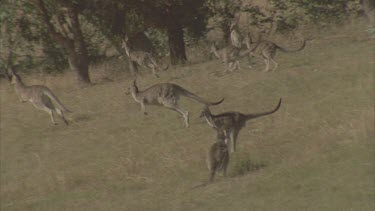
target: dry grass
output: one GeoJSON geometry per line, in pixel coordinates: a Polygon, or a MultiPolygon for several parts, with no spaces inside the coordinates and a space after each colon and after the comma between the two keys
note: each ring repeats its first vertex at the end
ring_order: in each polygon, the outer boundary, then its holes
{"type": "MultiPolygon", "coordinates": [[[[194,190],[190,189],[208,178],[208,171],[205,164],[205,152],[215,139],[214,131],[198,117],[201,106],[189,100],[183,100],[182,106],[192,112],[191,126],[184,129],[182,120],[176,113],[160,107],[147,107],[150,115],[142,116],[139,105],[123,93],[130,82],[125,75],[116,75],[116,82],[104,82],[85,89],[76,89],[70,75],[48,77],[45,81],[35,77],[24,77],[28,84],[44,83],[51,87],[67,107],[75,112],[68,116],[72,123],[69,127],[61,123],[57,126],[52,125],[47,114],[36,110],[28,103],[19,103],[13,89],[2,80],[1,88],[1,210],[261,210],[374,210],[374,75],[374,40],[368,40],[361,30],[346,29],[347,38],[326,40],[322,37],[309,43],[304,51],[294,54],[281,53],[276,56],[280,66],[277,72],[267,73],[243,68],[240,72],[218,77],[213,76],[214,71],[223,71],[221,62],[214,61],[171,69],[161,74],[161,81],[150,74],[144,74],[138,82],[141,89],[157,82],[174,82],[210,100],[226,97],[222,104],[213,108],[215,113],[231,110],[253,112],[273,108],[280,96],[284,99],[281,109],[273,115],[252,122],[240,132],[237,152],[230,157],[229,178],[218,177],[215,183],[194,190]]],[[[257,70],[263,69],[263,64],[260,60],[257,70]]],[[[98,77],[93,81],[100,81],[100,73],[98,77]]]]}

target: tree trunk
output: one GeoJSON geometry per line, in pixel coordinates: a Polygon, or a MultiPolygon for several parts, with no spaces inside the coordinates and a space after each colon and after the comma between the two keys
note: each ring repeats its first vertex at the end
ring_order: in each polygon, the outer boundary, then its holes
{"type": "Polygon", "coordinates": [[[43,19],[51,35],[57,42],[61,46],[67,50],[68,56],[69,65],[71,69],[75,72],[76,76],[75,78],[79,86],[86,86],[91,83],[89,75],[89,62],[87,49],[81,29],[78,17],[78,13],[74,6],[72,2],[65,2],[66,9],[67,9],[65,14],[58,14],[61,18],[57,19],[57,29],[51,22],[51,17],[43,0],[37,0],[36,4],[40,10],[43,19]],[[69,27],[63,27],[63,25],[67,26],[69,27]]]}
{"type": "Polygon", "coordinates": [[[112,37],[108,35],[107,38],[108,39],[110,40],[113,46],[115,46],[115,47],[120,54],[121,55],[122,55],[124,60],[128,63],[129,69],[129,73],[130,71],[131,76],[136,77],[138,73],[138,69],[136,63],[131,61],[128,56],[125,56],[126,54],[125,50],[121,47],[119,46],[122,45],[118,43],[115,38],[112,37]]]}
{"type": "Polygon", "coordinates": [[[81,85],[87,85],[91,83],[89,75],[89,62],[87,49],[81,29],[78,17],[78,13],[77,12],[74,8],[70,8],[68,13],[70,17],[72,26],[72,31],[74,36],[73,38],[74,48],[68,50],[69,56],[68,55],[70,68],[76,73],[76,78],[77,82],[81,85]]]}
{"type": "Polygon", "coordinates": [[[373,0],[361,0],[362,9],[365,15],[369,21],[372,25],[375,25],[375,4],[373,0]]]}
{"type": "Polygon", "coordinates": [[[75,73],[75,78],[78,83],[79,86],[85,86],[90,84],[91,83],[90,81],[88,69],[88,60],[87,55],[83,54],[79,54],[73,49],[69,49],[67,50],[68,54],[68,60],[70,69],[75,73]]]}
{"type": "Polygon", "coordinates": [[[223,39],[225,43],[225,45],[229,45],[231,41],[230,36],[230,25],[229,25],[225,22],[224,21],[221,25],[221,27],[223,34],[223,39]]]}
{"type": "Polygon", "coordinates": [[[180,64],[184,64],[187,60],[185,49],[185,45],[183,37],[183,30],[180,24],[176,23],[173,19],[170,24],[167,25],[168,41],[169,45],[170,53],[171,64],[174,65],[180,64]]]}

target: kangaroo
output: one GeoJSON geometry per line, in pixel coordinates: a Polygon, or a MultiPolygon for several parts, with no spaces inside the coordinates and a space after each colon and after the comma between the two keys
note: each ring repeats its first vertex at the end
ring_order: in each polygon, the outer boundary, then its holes
{"type": "Polygon", "coordinates": [[[52,123],[56,125],[57,124],[54,117],[55,112],[60,116],[66,125],[69,125],[68,121],[65,119],[64,112],[72,112],[66,108],[53,93],[48,87],[39,85],[26,86],[22,81],[21,77],[17,74],[11,70],[11,83],[15,85],[15,90],[19,98],[20,102],[25,102],[29,101],[33,104],[35,108],[42,110],[46,112],[50,115],[52,123]],[[57,107],[54,106],[57,105],[57,107]]]}
{"type": "Polygon", "coordinates": [[[252,114],[243,114],[239,112],[227,112],[215,115],[210,112],[210,111],[207,105],[201,113],[200,117],[205,119],[209,125],[218,131],[224,131],[225,135],[228,136],[232,143],[231,152],[236,152],[236,144],[238,135],[241,129],[245,126],[247,121],[253,119],[274,113],[280,108],[282,99],[280,98],[278,105],[274,109],[270,111],[252,114]]]}
{"type": "Polygon", "coordinates": [[[184,110],[179,107],[178,102],[180,96],[188,97],[207,106],[210,105],[217,105],[223,102],[224,98],[217,102],[210,102],[203,99],[185,89],[178,85],[170,83],[164,83],[156,84],[142,91],[139,90],[136,84],[136,80],[134,80],[132,85],[126,93],[127,95],[131,94],[134,99],[137,103],[140,103],[142,112],[146,115],[145,106],[146,104],[155,105],[160,105],[170,109],[177,112],[183,116],[185,125],[187,128],[189,125],[189,112],[184,110]]]}
{"type": "Polygon", "coordinates": [[[236,23],[235,21],[231,23],[230,30],[230,34],[231,44],[235,47],[240,49],[242,48],[243,40],[242,35],[239,33],[237,25],[237,21],[236,23]]]}
{"type": "Polygon", "coordinates": [[[239,59],[244,56],[250,53],[253,49],[253,48],[247,50],[243,52],[240,52],[240,48],[238,48],[234,46],[230,46],[223,48],[219,50],[216,45],[217,44],[213,44],[211,47],[210,53],[212,53],[223,63],[224,63],[227,69],[223,72],[225,73],[228,71],[232,72],[237,69],[240,69],[239,59]]]}
{"type": "Polygon", "coordinates": [[[122,48],[124,48],[128,57],[129,57],[130,61],[134,62],[139,65],[144,67],[151,68],[154,75],[158,78],[159,78],[159,76],[156,71],[156,69],[165,71],[168,69],[169,65],[166,66],[166,68],[162,69],[158,66],[153,57],[150,53],[142,51],[133,51],[129,46],[128,41],[128,37],[126,36],[122,43],[122,48]]]}
{"type": "Polygon", "coordinates": [[[278,64],[274,59],[277,50],[279,50],[283,52],[295,52],[303,50],[306,44],[306,40],[304,39],[302,44],[299,48],[295,49],[287,49],[282,47],[278,45],[273,42],[265,40],[262,40],[258,42],[252,42],[251,38],[248,34],[245,40],[248,49],[254,49],[249,53],[252,55],[257,57],[261,57],[263,58],[266,65],[264,72],[268,72],[270,68],[270,60],[274,65],[273,71],[277,70],[278,64]]]}
{"type": "Polygon", "coordinates": [[[214,143],[210,148],[207,154],[207,158],[206,160],[207,166],[210,172],[209,182],[212,182],[215,176],[215,173],[218,172],[223,171],[223,174],[225,178],[227,174],[227,169],[229,162],[229,151],[226,142],[227,137],[225,136],[224,131],[218,131],[217,138],[217,142],[214,143]]]}

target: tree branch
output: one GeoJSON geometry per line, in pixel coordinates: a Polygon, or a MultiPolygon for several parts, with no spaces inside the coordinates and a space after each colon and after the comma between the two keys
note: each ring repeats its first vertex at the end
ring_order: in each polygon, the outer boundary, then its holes
{"type": "Polygon", "coordinates": [[[55,30],[55,28],[51,22],[51,18],[48,12],[45,4],[43,0],[34,0],[34,1],[36,5],[39,9],[40,10],[40,14],[48,28],[48,29],[51,34],[62,47],[68,48],[69,45],[72,45],[71,41],[60,33],[55,30]]]}

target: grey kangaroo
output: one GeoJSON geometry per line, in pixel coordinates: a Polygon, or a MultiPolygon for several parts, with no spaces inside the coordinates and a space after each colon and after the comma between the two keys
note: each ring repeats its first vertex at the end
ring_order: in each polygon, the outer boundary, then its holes
{"type": "Polygon", "coordinates": [[[60,116],[66,125],[70,123],[65,119],[64,112],[72,112],[66,108],[53,93],[48,87],[39,85],[26,86],[22,81],[20,76],[11,70],[11,83],[15,85],[15,90],[21,102],[25,102],[29,101],[33,104],[35,108],[42,110],[46,112],[50,115],[52,123],[56,125],[57,124],[55,120],[54,115],[56,112],[60,116]]]}
{"type": "Polygon", "coordinates": [[[242,52],[241,53],[241,49],[234,46],[228,46],[221,49],[216,48],[218,47],[214,43],[211,47],[210,53],[214,54],[222,63],[224,63],[226,68],[223,73],[225,73],[229,71],[232,72],[235,70],[240,69],[240,65],[239,60],[240,59],[245,56],[252,52],[254,50],[254,46],[242,52]]]}
{"type": "Polygon", "coordinates": [[[127,95],[131,94],[135,101],[141,105],[142,112],[146,115],[145,106],[146,104],[155,105],[160,105],[170,109],[177,112],[183,116],[185,125],[187,128],[189,125],[189,112],[184,110],[179,107],[178,102],[180,96],[188,97],[207,106],[212,105],[217,105],[223,102],[224,98],[217,102],[210,102],[203,99],[185,89],[178,85],[170,83],[164,83],[156,84],[142,91],[139,90],[136,84],[136,80],[134,80],[132,85],[126,93],[127,95]]]}
{"type": "Polygon", "coordinates": [[[241,129],[245,126],[247,121],[253,119],[274,113],[280,108],[282,99],[280,98],[278,105],[274,109],[270,111],[252,114],[243,114],[239,112],[227,112],[215,115],[210,112],[208,106],[206,106],[201,113],[200,117],[205,119],[209,125],[218,131],[224,131],[225,135],[230,139],[232,143],[231,152],[236,152],[236,144],[238,135],[241,129]]]}
{"type": "Polygon", "coordinates": [[[208,170],[209,168],[210,173],[209,182],[212,182],[215,176],[215,173],[218,172],[223,171],[223,175],[226,177],[227,173],[227,169],[229,162],[229,152],[228,147],[226,143],[227,136],[225,135],[224,131],[218,131],[217,138],[217,142],[214,143],[210,148],[207,154],[207,159],[206,159],[208,170]]]}
{"type": "Polygon", "coordinates": [[[166,68],[162,69],[158,66],[155,60],[151,54],[147,52],[141,51],[135,51],[131,49],[128,43],[128,37],[126,36],[122,43],[122,46],[125,50],[127,55],[131,61],[136,63],[136,64],[144,67],[151,68],[154,75],[158,78],[159,78],[159,76],[156,71],[156,69],[165,71],[168,69],[169,65],[166,66],[166,68]]]}
{"type": "Polygon", "coordinates": [[[271,61],[274,65],[273,71],[277,70],[278,64],[274,59],[277,50],[281,50],[283,52],[295,52],[300,51],[304,48],[306,44],[306,40],[304,39],[302,44],[299,48],[295,49],[287,49],[280,46],[270,41],[264,40],[257,42],[252,42],[250,35],[247,35],[245,39],[246,44],[248,49],[252,49],[252,50],[249,55],[253,55],[257,57],[261,57],[263,58],[266,65],[264,72],[265,72],[269,71],[270,67],[270,63],[271,61]]]}

